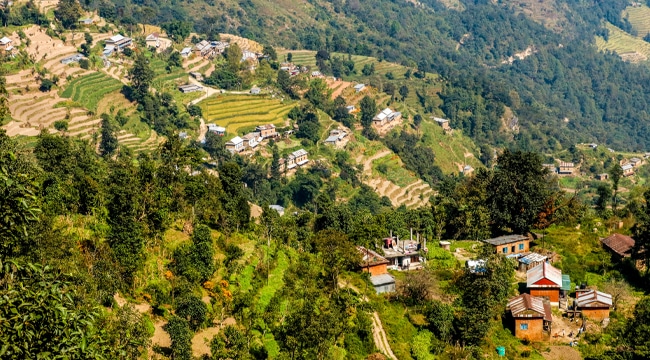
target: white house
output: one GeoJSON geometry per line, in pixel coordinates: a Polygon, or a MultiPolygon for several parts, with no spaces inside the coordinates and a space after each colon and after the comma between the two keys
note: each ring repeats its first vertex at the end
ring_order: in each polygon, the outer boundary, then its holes
{"type": "Polygon", "coordinates": [[[358,84],[354,86],[354,88],[357,93],[360,92],[365,89],[365,84],[358,84]]]}
{"type": "Polygon", "coordinates": [[[209,131],[221,136],[225,135],[225,133],[226,129],[224,127],[218,126],[215,124],[207,124],[208,130],[209,131]]]}
{"type": "Polygon", "coordinates": [[[191,47],[184,47],[180,53],[182,57],[187,57],[191,55],[192,49],[191,47]]]}
{"type": "Polygon", "coordinates": [[[226,142],[226,149],[232,153],[239,152],[243,151],[245,148],[244,144],[244,140],[241,137],[237,136],[226,142]]]}
{"type": "Polygon", "coordinates": [[[252,132],[243,136],[244,147],[253,149],[254,148],[262,141],[262,139],[259,132],[252,132]]]}
{"type": "Polygon", "coordinates": [[[145,39],[146,45],[149,47],[153,47],[157,48],[160,47],[159,34],[157,33],[151,33],[153,34],[149,34],[145,39]]]}

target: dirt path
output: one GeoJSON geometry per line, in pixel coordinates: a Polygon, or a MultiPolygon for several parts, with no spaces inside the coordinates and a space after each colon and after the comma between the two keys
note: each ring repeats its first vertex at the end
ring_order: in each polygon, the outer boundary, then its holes
{"type": "Polygon", "coordinates": [[[546,352],[542,352],[543,357],[548,360],[581,360],[582,357],[577,349],[572,347],[566,346],[549,346],[550,351],[546,352]]]}
{"type": "Polygon", "coordinates": [[[189,79],[189,83],[195,85],[201,86],[204,90],[204,94],[200,97],[196,99],[189,102],[189,105],[194,105],[207,98],[215,94],[219,94],[223,92],[222,91],[217,89],[215,89],[199,82],[199,81],[194,78],[190,76],[189,79]]]}
{"type": "MultiPolygon", "coordinates": [[[[386,334],[383,328],[381,321],[377,312],[376,311],[371,314],[372,321],[372,325],[373,339],[377,348],[384,354],[390,358],[390,359],[397,360],[391,348],[386,334]]],[[[359,294],[362,294],[360,290],[353,285],[348,282],[339,281],[338,285],[341,288],[348,288],[353,290],[359,294]]],[[[369,300],[365,295],[361,298],[364,302],[368,302],[369,300]]]]}
{"type": "Polygon", "coordinates": [[[363,162],[364,172],[367,173],[371,173],[372,171],[372,163],[376,160],[388,155],[391,154],[391,150],[383,150],[370,157],[363,162]]]}
{"type": "Polygon", "coordinates": [[[207,133],[207,126],[203,118],[201,116],[200,121],[200,123],[199,134],[197,138],[198,141],[200,142],[204,141],[205,137],[207,133]]]}

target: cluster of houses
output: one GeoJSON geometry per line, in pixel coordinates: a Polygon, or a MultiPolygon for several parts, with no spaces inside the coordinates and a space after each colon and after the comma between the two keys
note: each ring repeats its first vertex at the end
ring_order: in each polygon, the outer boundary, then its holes
{"type": "Polygon", "coordinates": [[[341,147],[345,146],[345,143],[347,143],[348,132],[342,129],[333,129],[335,130],[331,130],[328,137],[324,142],[325,145],[330,145],[336,147],[341,147]]]}
{"type": "Polygon", "coordinates": [[[308,68],[303,66],[301,67],[289,62],[284,62],[280,64],[280,70],[288,72],[291,77],[298,75],[302,73],[308,72],[308,68]]]}
{"type": "MultiPolygon", "coordinates": [[[[226,142],[226,149],[233,153],[239,153],[249,149],[253,149],[259,145],[264,139],[274,138],[278,136],[275,126],[276,125],[269,124],[257,126],[254,132],[251,132],[241,137],[237,136],[226,142]]],[[[213,129],[218,129],[221,131],[214,131],[219,135],[223,136],[225,132],[225,128],[218,127],[214,124],[208,124],[208,130],[213,132],[213,129]]]]}
{"type": "Polygon", "coordinates": [[[619,163],[623,172],[623,176],[630,176],[634,174],[637,168],[644,164],[643,160],[637,157],[634,157],[630,159],[622,159],[619,163]]]}
{"type": "Polygon", "coordinates": [[[0,53],[8,55],[13,55],[15,51],[15,47],[13,45],[13,40],[5,36],[0,39],[0,53]]]}

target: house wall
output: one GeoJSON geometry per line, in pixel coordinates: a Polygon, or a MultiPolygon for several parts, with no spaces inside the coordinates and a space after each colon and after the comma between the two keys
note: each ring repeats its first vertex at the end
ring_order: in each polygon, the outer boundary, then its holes
{"type": "Polygon", "coordinates": [[[375,290],[377,294],[385,293],[390,292],[395,292],[395,283],[390,283],[392,284],[387,284],[375,287],[375,290]]]}
{"type": "Polygon", "coordinates": [[[602,320],[609,317],[609,308],[583,308],[579,309],[582,311],[583,316],[588,318],[592,320],[602,320]]]}
{"type": "Polygon", "coordinates": [[[515,318],[514,325],[514,334],[516,338],[523,339],[527,339],[531,341],[540,341],[544,340],[545,336],[543,329],[543,319],[539,318],[527,318],[521,319],[515,318]],[[528,330],[521,330],[521,324],[528,324],[528,330]]]}
{"type": "Polygon", "coordinates": [[[363,272],[368,272],[372,275],[370,276],[375,276],[388,273],[387,272],[387,264],[380,264],[367,267],[369,266],[364,266],[362,269],[363,272]]]}
{"type": "Polygon", "coordinates": [[[521,253],[525,252],[529,252],[530,247],[529,246],[530,240],[523,240],[521,241],[515,242],[507,244],[496,246],[495,245],[495,250],[497,254],[503,254],[505,255],[521,253]],[[520,244],[524,244],[523,249],[519,248],[520,244]],[[503,250],[505,248],[507,249],[507,253],[504,253],[503,250]],[[513,245],[514,247],[514,252],[512,249],[513,245]]]}
{"type": "Polygon", "coordinates": [[[531,288],[529,291],[531,296],[540,297],[544,297],[548,298],[550,302],[559,302],[559,288],[545,288],[541,289],[531,288]]]}

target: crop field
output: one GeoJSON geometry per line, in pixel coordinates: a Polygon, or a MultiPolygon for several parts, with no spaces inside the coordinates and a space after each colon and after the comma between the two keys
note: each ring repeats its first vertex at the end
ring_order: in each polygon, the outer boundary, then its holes
{"type": "MultiPolygon", "coordinates": [[[[404,74],[408,68],[406,66],[386,61],[379,61],[375,58],[366,56],[352,55],[352,59],[355,63],[355,68],[357,72],[357,76],[351,74],[351,78],[361,76],[361,71],[366,64],[375,63],[375,74],[382,75],[392,72],[396,80],[397,79],[404,79],[404,74]]],[[[292,62],[297,65],[316,67],[315,51],[303,50],[298,50],[294,51],[290,50],[283,50],[278,53],[280,59],[283,59],[288,53],[292,53],[292,62]]],[[[330,53],[330,57],[339,57],[345,60],[348,58],[349,54],[339,53],[330,53]]]]}
{"type": "Polygon", "coordinates": [[[599,50],[609,50],[617,53],[625,60],[636,62],[646,60],[650,57],[650,44],[637,37],[630,35],[617,27],[607,22],[607,28],[609,31],[609,38],[606,42],[603,37],[596,37],[596,44],[599,50]]]}
{"type": "Polygon", "coordinates": [[[151,60],[151,69],[155,72],[155,76],[152,82],[153,87],[159,90],[169,90],[174,89],[177,82],[187,83],[188,79],[188,76],[186,72],[183,68],[174,68],[171,73],[167,73],[166,68],[166,63],[159,59],[155,58],[151,60]]]}
{"type": "Polygon", "coordinates": [[[271,123],[282,127],[289,112],[294,105],[293,103],[284,103],[280,100],[246,95],[237,95],[229,96],[225,96],[211,97],[199,103],[199,105],[202,109],[204,119],[209,123],[213,123],[225,127],[228,133],[235,134],[241,129],[249,129],[255,126],[265,124],[271,123]]]}
{"type": "Polygon", "coordinates": [[[637,32],[639,37],[643,37],[650,32],[650,7],[644,5],[640,6],[630,6],[623,11],[623,17],[627,15],[628,19],[632,26],[637,32]]]}
{"type": "Polygon", "coordinates": [[[73,99],[72,100],[81,104],[88,109],[96,112],[99,101],[103,99],[105,95],[114,91],[121,89],[123,85],[121,82],[103,73],[99,72],[80,77],[72,80],[60,95],[61,97],[73,99]]]}

